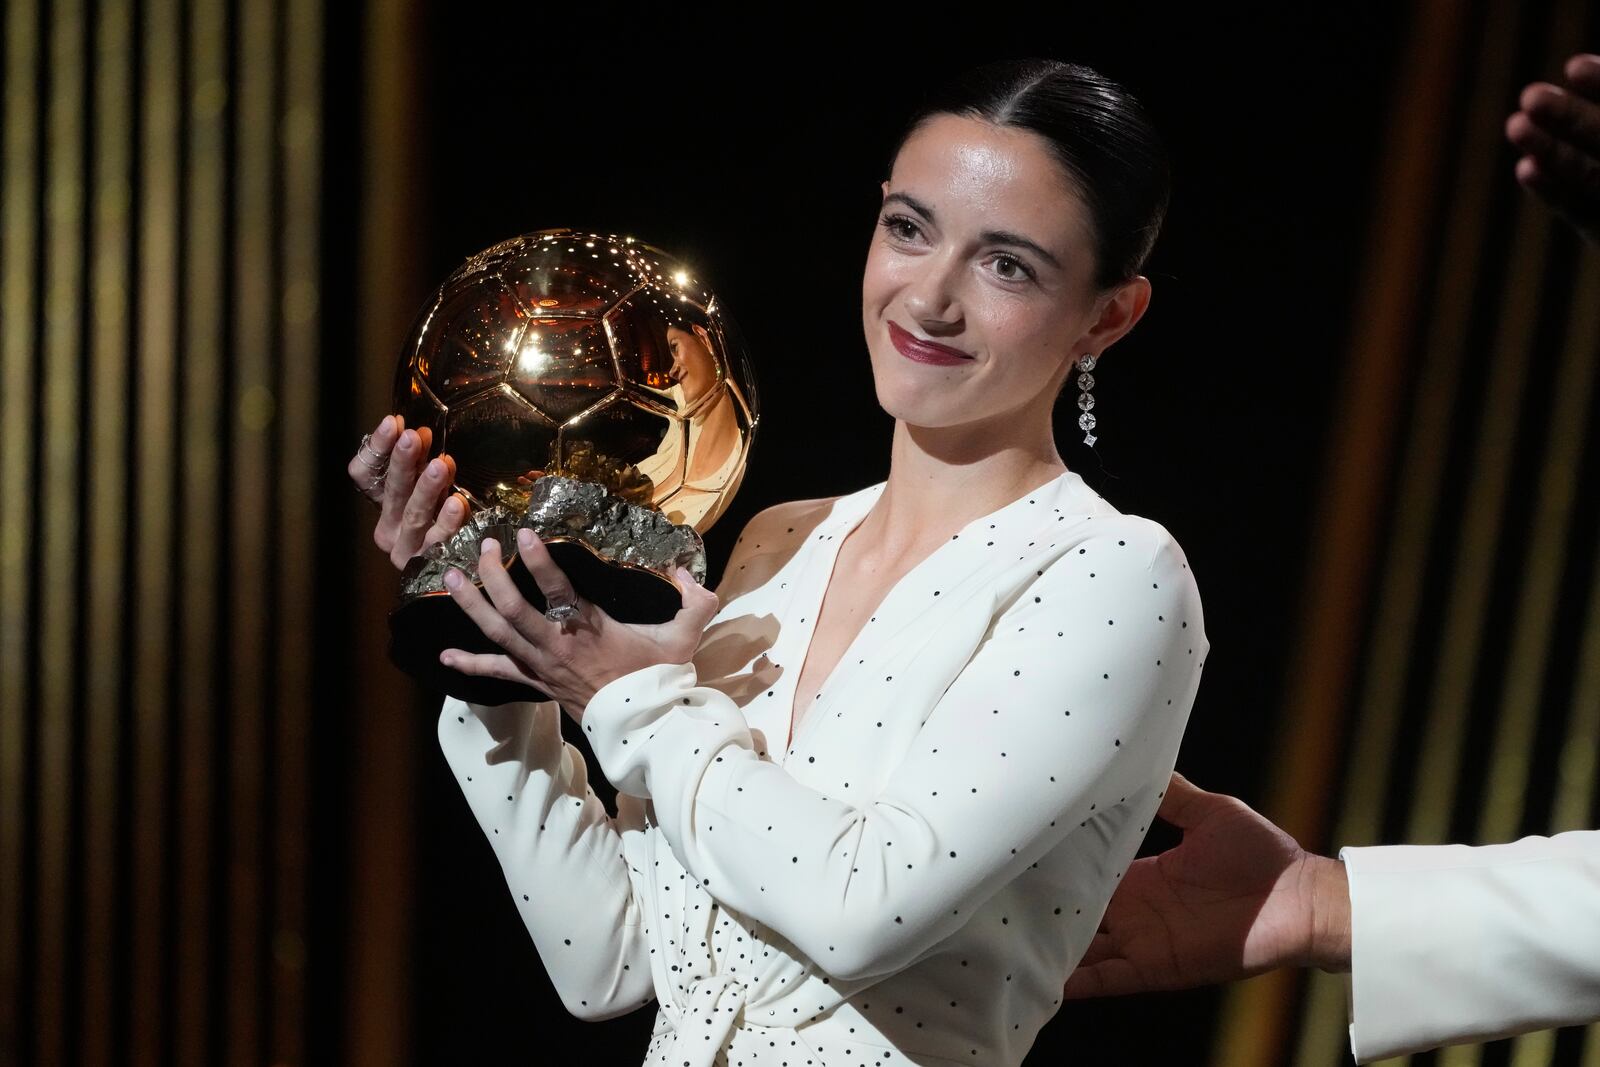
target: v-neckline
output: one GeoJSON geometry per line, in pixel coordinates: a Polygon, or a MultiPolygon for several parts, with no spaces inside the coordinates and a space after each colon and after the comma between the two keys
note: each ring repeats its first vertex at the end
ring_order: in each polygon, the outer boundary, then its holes
{"type": "MultiPolygon", "coordinates": [[[[839,528],[818,534],[819,538],[832,538],[831,554],[826,560],[826,576],[802,642],[793,686],[789,692],[789,713],[785,723],[786,745],[784,749],[785,764],[801,735],[795,730],[795,715],[799,683],[813,646],[820,615],[833,581],[844,542],[858,529],[880,497],[887,483],[881,481],[863,493],[865,504],[858,513],[845,519],[839,528]]],[[[899,590],[917,573],[976,525],[992,519],[1027,499],[1050,489],[1052,496],[1059,495],[1059,485],[1065,478],[1078,476],[1069,469],[995,509],[971,520],[952,537],[941,544],[915,564],[888,589],[873,610],[867,622],[862,624],[818,688],[814,700],[830,689],[835,679],[861,641],[867,629],[899,590]]],[[[809,713],[804,717],[809,724],[816,716],[809,713]]]]}
{"type": "MultiPolygon", "coordinates": [[[[828,592],[832,585],[844,543],[860,526],[880,496],[885,483],[879,483],[864,509],[848,520],[845,526],[831,535],[834,542],[830,557],[826,562],[826,576],[821,588],[821,594],[810,617],[810,624],[805,634],[793,687],[789,693],[789,712],[785,728],[786,736],[785,761],[794,748],[794,743],[798,735],[795,726],[799,684],[814,644],[815,635],[828,592]]],[[[849,654],[856,647],[868,623],[863,623],[816,690],[815,701],[829,687],[849,654]]],[[[877,611],[893,592],[892,586],[875,607],[869,621],[875,619],[877,611]]],[[[806,718],[808,722],[814,717],[808,714],[806,718]]]]}

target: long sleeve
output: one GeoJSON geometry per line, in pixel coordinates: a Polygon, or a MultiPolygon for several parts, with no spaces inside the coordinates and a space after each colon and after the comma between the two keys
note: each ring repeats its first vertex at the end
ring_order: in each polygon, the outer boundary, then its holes
{"type": "MultiPolygon", "coordinates": [[[[1161,526],[1133,516],[1111,516],[1052,561],[1005,603],[990,603],[989,627],[971,658],[932,708],[896,707],[893,677],[886,677],[872,704],[873,716],[926,715],[911,748],[872,801],[858,806],[819,792],[759,754],[738,706],[720,691],[699,684],[693,664],[660,664],[615,680],[595,695],[584,714],[584,728],[608,777],[620,790],[651,799],[662,833],[683,865],[713,896],[782,934],[828,973],[846,981],[897,971],[961,927],[981,904],[1070,835],[1109,835],[1127,819],[1147,825],[1176,754],[1207,649],[1197,591],[1181,551],[1161,526]]],[[[1120,875],[1138,842],[1130,836],[1124,855],[1105,857],[1107,879],[1120,875]]]]}
{"type": "Polygon", "coordinates": [[[437,730],[445,757],[501,865],[517,907],[565,1007],[577,1017],[596,1021],[636,1010],[654,997],[643,912],[636,900],[622,846],[621,831],[642,820],[642,808],[634,798],[621,797],[616,822],[590,788],[583,756],[560,736],[560,707],[552,702],[482,706],[447,697],[437,730]]]}
{"type": "Polygon", "coordinates": [[[1365,1062],[1408,1052],[1600,1019],[1600,831],[1583,831],[1477,848],[1458,845],[1345,848],[1339,853],[1348,871],[1352,909],[1351,1042],[1357,1061],[1365,1062]]]}

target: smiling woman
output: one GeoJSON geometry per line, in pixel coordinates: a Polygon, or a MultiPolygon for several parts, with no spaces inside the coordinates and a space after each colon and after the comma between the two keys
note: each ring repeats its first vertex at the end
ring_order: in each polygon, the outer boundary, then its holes
{"type": "MultiPolygon", "coordinates": [[[[879,403],[890,414],[912,426],[950,428],[985,418],[1023,424],[1051,438],[1050,410],[1076,360],[1095,357],[1135,325],[1150,300],[1150,283],[1136,274],[1103,286],[1099,279],[1127,252],[1103,253],[1093,206],[1079,193],[1080,181],[1060,161],[1060,150],[1042,135],[976,115],[937,113],[915,125],[898,150],[889,179],[882,182],[883,206],[877,234],[870,246],[863,283],[863,317],[879,403]],[[907,361],[953,369],[940,375],[907,366],[907,361]]],[[[1114,222],[1104,228],[1123,234],[1127,224],[1114,222]]],[[[1043,440],[1031,446],[1045,455],[1043,440]]]]}
{"type": "MultiPolygon", "coordinates": [[[[1159,805],[1209,650],[1196,584],[1181,548],[1159,523],[1117,511],[1065,466],[1054,444],[1051,404],[1074,364],[1094,360],[1137,323],[1151,296],[1141,269],[1166,207],[1166,164],[1136,102],[1093,70],[1047,61],[1015,61],[974,70],[915,116],[894,157],[863,278],[863,329],[880,405],[896,420],[888,480],[834,498],[783,504],[755,516],[740,538],[716,596],[685,582],[680,616],[659,627],[622,626],[585,601],[564,625],[535,613],[487,556],[483,594],[458,581],[451,593],[505,654],[447,658],[465,672],[536,681],[554,702],[487,707],[446,699],[438,725],[443,752],[501,864],[525,924],[567,1009],[584,1019],[605,1019],[659,1002],[647,1064],[1019,1063],[1061,1002],[1061,991],[1159,805]],[[560,736],[562,712],[579,724],[620,799],[613,817],[590,788],[583,756],[560,736]]],[[[357,480],[393,452],[380,541],[397,562],[461,522],[441,509],[448,480],[418,478],[424,448],[387,421],[350,468],[357,480]]],[[[570,588],[536,540],[518,549],[546,595],[565,602],[570,588]]]]}

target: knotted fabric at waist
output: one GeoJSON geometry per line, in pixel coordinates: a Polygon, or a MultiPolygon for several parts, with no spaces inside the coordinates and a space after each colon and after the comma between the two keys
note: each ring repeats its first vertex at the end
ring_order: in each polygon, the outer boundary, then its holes
{"type": "Polygon", "coordinates": [[[743,1017],[748,993],[745,984],[739,976],[726,972],[695,978],[687,985],[681,1007],[675,1000],[662,1003],[663,1012],[674,1030],[673,1044],[665,1062],[672,1067],[712,1067],[718,1054],[726,1047],[733,1031],[740,1026],[752,1026],[764,1031],[792,1032],[792,1028],[749,1022],[743,1017]]]}

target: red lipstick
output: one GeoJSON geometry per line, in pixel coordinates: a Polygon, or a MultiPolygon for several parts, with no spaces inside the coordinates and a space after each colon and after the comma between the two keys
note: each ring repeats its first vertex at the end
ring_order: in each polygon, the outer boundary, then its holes
{"type": "Polygon", "coordinates": [[[891,341],[901,354],[915,361],[929,364],[950,366],[971,361],[973,357],[969,354],[958,349],[917,338],[890,320],[888,326],[891,341]]]}

